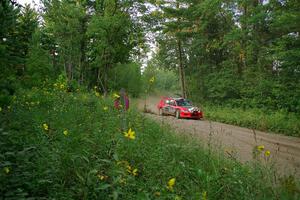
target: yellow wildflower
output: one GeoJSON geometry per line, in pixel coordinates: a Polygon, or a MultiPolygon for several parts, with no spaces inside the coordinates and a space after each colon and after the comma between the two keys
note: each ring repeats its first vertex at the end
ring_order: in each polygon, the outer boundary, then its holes
{"type": "Polygon", "coordinates": [[[155,81],[155,77],[154,76],[150,78],[152,79],[149,80],[150,83],[153,83],[155,81]]]}
{"type": "Polygon", "coordinates": [[[65,87],[65,85],[64,84],[60,84],[60,89],[64,89],[65,87]]]}
{"type": "Polygon", "coordinates": [[[95,94],[97,97],[100,97],[100,93],[96,91],[95,94]]]}
{"type": "Polygon", "coordinates": [[[107,111],[108,109],[108,107],[106,106],[102,108],[104,109],[102,110],[107,111]]]}
{"type": "Polygon", "coordinates": [[[259,151],[263,151],[264,149],[264,145],[260,145],[258,146],[257,147],[258,152],[259,151]]]}
{"type": "Polygon", "coordinates": [[[135,139],[135,133],[136,132],[132,131],[131,127],[128,131],[129,132],[124,132],[124,136],[128,138],[129,139],[135,139]]]}
{"type": "Polygon", "coordinates": [[[167,188],[171,191],[173,191],[173,188],[175,184],[176,180],[177,179],[173,178],[169,180],[167,186],[167,188]]]}
{"type": "Polygon", "coordinates": [[[120,96],[116,93],[114,93],[113,96],[115,98],[120,98],[120,96]]]}
{"type": "Polygon", "coordinates": [[[126,179],[123,178],[122,177],[119,181],[120,184],[124,184],[125,186],[126,182],[126,179]]]}
{"type": "Polygon", "coordinates": [[[4,167],[3,169],[6,174],[10,173],[10,171],[9,167],[4,167]]]}
{"type": "Polygon", "coordinates": [[[132,176],[137,176],[138,174],[138,169],[137,168],[133,168],[133,167],[129,165],[127,161],[122,161],[117,163],[118,165],[121,164],[125,164],[127,169],[127,171],[128,173],[134,175],[132,176]]]}
{"type": "Polygon", "coordinates": [[[64,130],[63,133],[66,137],[69,133],[68,132],[68,131],[69,130],[64,130]]]}
{"type": "Polygon", "coordinates": [[[131,167],[130,165],[125,166],[127,167],[127,172],[130,173],[131,173],[132,168],[131,167]]]}
{"type": "Polygon", "coordinates": [[[132,172],[133,176],[137,176],[138,174],[138,169],[136,167],[132,172]]]}
{"type": "Polygon", "coordinates": [[[159,192],[155,192],[154,195],[158,197],[162,194],[159,192]]]}
{"type": "Polygon", "coordinates": [[[103,180],[105,180],[109,177],[104,175],[98,174],[97,177],[102,181],[103,180]]]}
{"type": "Polygon", "coordinates": [[[266,152],[265,150],[265,155],[266,157],[270,156],[270,152],[271,153],[268,149],[266,152]]]}
{"type": "Polygon", "coordinates": [[[45,123],[43,125],[44,130],[48,131],[49,130],[49,126],[45,123]]]}

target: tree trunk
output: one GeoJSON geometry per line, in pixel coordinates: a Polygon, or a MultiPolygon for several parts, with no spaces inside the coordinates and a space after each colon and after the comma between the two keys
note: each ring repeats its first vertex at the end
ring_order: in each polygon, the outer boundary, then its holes
{"type": "Polygon", "coordinates": [[[181,90],[182,96],[183,98],[187,98],[186,89],[185,78],[183,62],[182,57],[182,48],[180,39],[178,37],[177,41],[178,47],[178,51],[179,67],[179,73],[181,85],[181,90]]]}
{"type": "Polygon", "coordinates": [[[84,80],[84,74],[86,70],[85,68],[86,62],[86,40],[85,33],[86,35],[87,27],[88,15],[86,15],[81,21],[80,33],[83,35],[84,35],[81,39],[80,44],[80,75],[78,83],[83,84],[84,80]]]}
{"type": "MultiPolygon", "coordinates": [[[[181,90],[182,96],[183,98],[187,98],[186,88],[185,79],[184,70],[182,54],[182,48],[181,41],[179,37],[177,37],[178,53],[179,69],[179,73],[181,85],[181,90]]],[[[179,2],[176,2],[176,5],[177,11],[180,7],[179,2]]],[[[177,22],[180,24],[181,23],[181,19],[179,18],[177,18],[177,22]]]]}

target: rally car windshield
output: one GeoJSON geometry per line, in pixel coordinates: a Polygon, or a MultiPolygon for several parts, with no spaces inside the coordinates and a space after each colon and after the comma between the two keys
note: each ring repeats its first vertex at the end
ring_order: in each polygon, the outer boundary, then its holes
{"type": "Polygon", "coordinates": [[[182,99],[178,100],[176,100],[178,106],[192,106],[190,102],[186,100],[182,99]]]}

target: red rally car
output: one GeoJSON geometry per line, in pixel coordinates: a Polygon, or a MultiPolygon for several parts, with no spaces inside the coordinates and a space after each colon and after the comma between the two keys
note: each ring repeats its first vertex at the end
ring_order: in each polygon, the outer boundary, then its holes
{"type": "Polygon", "coordinates": [[[159,115],[173,115],[177,117],[175,118],[188,118],[199,119],[203,118],[203,114],[201,110],[198,108],[193,106],[190,101],[186,100],[188,99],[181,98],[163,97],[158,104],[157,107],[159,111],[159,115]]]}

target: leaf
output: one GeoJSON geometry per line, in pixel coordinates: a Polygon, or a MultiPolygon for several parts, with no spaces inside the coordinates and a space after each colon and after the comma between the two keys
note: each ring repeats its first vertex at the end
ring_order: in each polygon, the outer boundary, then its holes
{"type": "Polygon", "coordinates": [[[98,171],[95,169],[94,169],[90,171],[89,174],[97,174],[98,171]]]}
{"type": "Polygon", "coordinates": [[[113,194],[113,199],[116,200],[118,199],[118,195],[119,195],[117,191],[114,191],[113,194]]]}
{"type": "Polygon", "coordinates": [[[50,183],[50,184],[54,181],[49,180],[45,180],[41,179],[43,180],[38,180],[38,183],[41,184],[50,183]]]}
{"type": "Polygon", "coordinates": [[[83,177],[76,171],[75,172],[76,174],[79,179],[82,183],[85,183],[85,181],[83,177]]]}
{"type": "Polygon", "coordinates": [[[114,160],[117,161],[119,160],[118,154],[116,152],[113,156],[114,160]]]}
{"type": "Polygon", "coordinates": [[[109,184],[102,184],[104,185],[99,185],[101,186],[97,187],[97,190],[104,190],[109,188],[110,187],[112,186],[109,184]]]}
{"type": "Polygon", "coordinates": [[[89,159],[85,156],[81,156],[80,158],[81,158],[87,162],[88,163],[89,163],[89,159]]]}
{"type": "Polygon", "coordinates": [[[107,159],[99,159],[99,161],[107,163],[111,163],[111,161],[107,159]]]}

